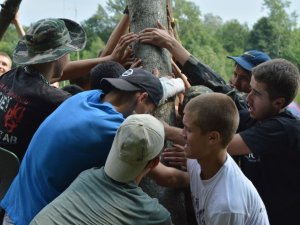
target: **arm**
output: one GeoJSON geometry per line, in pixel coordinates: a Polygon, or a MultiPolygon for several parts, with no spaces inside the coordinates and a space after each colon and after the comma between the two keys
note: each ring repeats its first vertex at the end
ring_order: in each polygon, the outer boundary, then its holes
{"type": "Polygon", "coordinates": [[[134,41],[137,37],[137,35],[133,33],[129,33],[124,35],[123,35],[118,42],[117,46],[116,46],[111,54],[107,56],[103,57],[90,59],[75,61],[69,62],[64,69],[63,75],[60,79],[61,82],[61,80],[65,80],[77,78],[82,76],[88,74],[91,69],[98,64],[101,63],[111,60],[118,62],[120,62],[123,60],[123,56],[128,45],[134,41]]]}
{"type": "Polygon", "coordinates": [[[15,15],[15,16],[11,22],[12,23],[14,24],[18,34],[20,38],[24,36],[25,34],[25,32],[20,22],[19,17],[19,13],[18,11],[15,15]]]}
{"type": "MultiPolygon", "coordinates": [[[[194,60],[189,64],[196,65],[197,65],[196,69],[200,63],[196,58],[192,57],[190,53],[171,35],[167,32],[163,26],[158,22],[157,24],[158,28],[147,28],[140,32],[138,39],[141,43],[150,44],[163,48],[166,48],[173,56],[183,67],[184,69],[184,65],[189,61],[194,60]]],[[[199,71],[199,68],[198,71],[193,68],[193,72],[204,72],[208,73],[208,75],[212,75],[218,77],[214,79],[224,84],[226,84],[224,80],[218,75],[208,67],[202,64],[200,64],[204,67],[199,71]]],[[[204,85],[206,79],[202,77],[202,83],[198,83],[198,85],[200,84],[204,85]]]]}
{"type": "Polygon", "coordinates": [[[172,69],[173,73],[176,78],[181,78],[183,80],[185,88],[185,92],[186,91],[191,87],[191,85],[188,80],[186,76],[182,73],[178,66],[177,66],[173,60],[171,60],[172,69]]]}
{"type": "Polygon", "coordinates": [[[140,32],[139,35],[138,40],[142,43],[147,44],[151,44],[159,47],[168,49],[168,50],[178,62],[182,65],[186,62],[191,54],[172,36],[166,31],[162,25],[158,22],[157,24],[158,28],[147,28],[140,32]]]}
{"type": "Polygon", "coordinates": [[[103,57],[108,55],[112,53],[118,42],[121,36],[125,34],[128,30],[129,24],[129,17],[128,13],[124,13],[124,14],[120,21],[113,31],[108,40],[105,47],[101,53],[100,57],[103,57]]]}
{"type": "Polygon", "coordinates": [[[235,134],[227,149],[229,154],[232,155],[243,155],[250,154],[251,152],[250,150],[239,134],[235,134]]]}
{"type": "Polygon", "coordinates": [[[248,107],[244,99],[241,99],[229,85],[227,85],[223,78],[209,67],[201,62],[193,56],[173,37],[164,29],[162,25],[158,21],[158,28],[149,28],[145,29],[139,33],[138,40],[142,43],[147,44],[151,44],[162,48],[166,48],[173,56],[182,66],[182,72],[187,75],[189,81],[191,85],[203,85],[211,89],[215,92],[223,93],[229,95],[235,102],[238,108],[239,109],[243,109],[248,107]]]}
{"type": "Polygon", "coordinates": [[[157,184],[161,186],[176,188],[184,188],[189,186],[189,177],[188,173],[174,168],[168,167],[167,167],[161,163],[159,163],[155,168],[151,170],[148,174],[149,177],[156,181],[157,184]]]}
{"type": "Polygon", "coordinates": [[[292,142],[293,137],[286,127],[282,121],[282,117],[278,116],[253,123],[254,120],[250,117],[249,112],[247,116],[247,114],[240,113],[240,126],[244,129],[237,134],[236,133],[233,139],[230,143],[228,147],[228,153],[235,155],[247,154],[252,153],[258,155],[280,155],[284,149],[288,149],[292,142]],[[251,119],[247,119],[248,116],[251,119]]]}
{"type": "Polygon", "coordinates": [[[209,67],[198,60],[193,56],[190,56],[190,57],[184,65],[183,64],[182,70],[187,76],[189,80],[189,82],[193,85],[203,85],[209,88],[215,92],[222,93],[227,95],[232,98],[236,105],[239,110],[246,109],[248,108],[246,98],[234,89],[229,85],[227,85],[223,78],[209,67]]]}
{"type": "Polygon", "coordinates": [[[186,143],[182,134],[182,129],[180,128],[168,125],[166,122],[162,121],[163,125],[164,123],[165,136],[166,140],[168,140],[175,143],[183,146],[186,143]]]}

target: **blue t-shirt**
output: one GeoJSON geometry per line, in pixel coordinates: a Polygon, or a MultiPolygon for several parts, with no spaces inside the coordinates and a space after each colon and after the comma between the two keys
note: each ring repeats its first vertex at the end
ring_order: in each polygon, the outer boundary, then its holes
{"type": "Polygon", "coordinates": [[[115,110],[110,103],[101,101],[102,90],[94,90],[80,93],[68,99],[51,114],[40,126],[32,139],[25,155],[18,174],[1,203],[2,206],[16,225],[22,224],[27,225],[40,210],[66,189],[77,176],[84,170],[97,166],[103,166],[105,162],[116,132],[121,123],[124,121],[123,115],[115,110]]]}

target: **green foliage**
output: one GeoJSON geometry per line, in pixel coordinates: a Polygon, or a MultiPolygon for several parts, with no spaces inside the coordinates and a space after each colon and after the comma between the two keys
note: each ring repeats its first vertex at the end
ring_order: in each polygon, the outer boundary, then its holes
{"type": "Polygon", "coordinates": [[[115,14],[122,13],[126,6],[126,1],[124,0],[108,0],[107,4],[107,8],[110,12],[115,14]]]}
{"type": "Polygon", "coordinates": [[[210,14],[205,16],[205,22],[202,22],[200,9],[192,2],[187,1],[183,0],[174,0],[173,3],[173,16],[175,17],[176,25],[176,29],[183,46],[192,54],[216,71],[221,74],[227,74],[225,65],[224,61],[226,60],[226,52],[223,48],[221,43],[214,37],[214,33],[222,26],[222,21],[220,17],[216,17],[210,14]]]}
{"type": "MultiPolygon", "coordinates": [[[[97,57],[100,51],[108,40],[110,35],[120,19],[126,6],[125,0],[109,0],[107,4],[107,11],[99,4],[96,13],[82,23],[82,25],[86,32],[88,39],[86,47],[84,51],[80,53],[80,58],[86,59],[87,58],[97,57]]],[[[71,58],[78,58],[75,56],[71,56],[71,58]]]]}
{"type": "Polygon", "coordinates": [[[14,26],[10,25],[4,35],[0,43],[0,51],[3,51],[10,55],[12,55],[12,53],[19,39],[19,38],[16,31],[14,26]]]}
{"type": "Polygon", "coordinates": [[[267,17],[262,17],[259,21],[255,23],[251,32],[250,33],[247,45],[248,50],[249,49],[255,49],[263,51],[269,54],[271,56],[269,57],[274,57],[279,54],[278,53],[277,42],[273,41],[277,38],[277,34],[274,26],[267,17]]]}
{"type": "MultiPolygon", "coordinates": [[[[14,52],[15,47],[17,44],[19,40],[19,38],[16,30],[14,26],[10,25],[6,31],[1,41],[0,42],[0,51],[6,52],[12,59],[13,50],[14,52]]],[[[12,67],[15,67],[15,64],[13,63],[12,67]]],[[[26,27],[23,28],[26,30],[26,27]]]]}
{"type": "Polygon", "coordinates": [[[83,28],[86,32],[88,39],[86,47],[87,50],[91,50],[92,43],[98,38],[100,38],[105,42],[107,41],[115,25],[110,19],[109,15],[106,12],[102,7],[103,6],[99,5],[98,6],[96,13],[91,17],[87,20],[82,23],[83,28]]]}
{"type": "Polygon", "coordinates": [[[237,20],[232,20],[227,22],[220,27],[216,34],[216,37],[220,43],[222,43],[223,46],[226,51],[232,54],[235,54],[240,55],[244,50],[246,46],[246,42],[249,35],[249,29],[247,25],[245,23],[244,25],[240,24],[237,20]]]}
{"type": "Polygon", "coordinates": [[[286,8],[288,8],[290,3],[285,0],[264,0],[264,6],[268,8],[269,12],[269,16],[261,18],[254,26],[249,36],[248,46],[253,49],[258,49],[262,50],[266,52],[273,58],[282,57],[291,44],[290,42],[293,42],[290,37],[291,37],[293,30],[296,26],[296,21],[297,15],[294,11],[290,16],[286,11],[286,8]]]}
{"type": "Polygon", "coordinates": [[[222,18],[220,16],[216,16],[210,13],[204,15],[203,25],[208,32],[212,35],[216,34],[217,31],[222,28],[223,24],[222,18]]]}
{"type": "Polygon", "coordinates": [[[285,49],[283,49],[282,55],[281,57],[291,61],[292,62],[300,68],[300,33],[300,29],[296,29],[292,31],[289,38],[291,39],[285,49]]]}

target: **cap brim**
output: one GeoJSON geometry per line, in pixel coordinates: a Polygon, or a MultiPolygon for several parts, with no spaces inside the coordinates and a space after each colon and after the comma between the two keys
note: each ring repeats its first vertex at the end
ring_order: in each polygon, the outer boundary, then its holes
{"type": "Polygon", "coordinates": [[[252,71],[252,70],[254,67],[254,65],[249,63],[242,58],[240,57],[227,56],[227,58],[229,58],[233,60],[240,66],[244,69],[248,71],[252,71]]]}
{"type": "Polygon", "coordinates": [[[59,18],[63,20],[69,32],[70,36],[71,42],[67,44],[53,49],[49,49],[49,50],[42,53],[33,55],[29,53],[27,47],[25,43],[25,38],[23,37],[18,43],[13,54],[13,60],[16,64],[23,65],[35,64],[51,62],[56,60],[68,53],[81,50],[85,47],[86,43],[86,36],[85,32],[81,26],[72,20],[59,18]]]}
{"type": "Polygon", "coordinates": [[[123,91],[127,91],[131,92],[136,91],[140,91],[143,89],[132,84],[124,79],[120,78],[104,78],[101,80],[100,87],[104,92],[108,92],[112,89],[110,88],[113,87],[119,90],[123,91]]]}

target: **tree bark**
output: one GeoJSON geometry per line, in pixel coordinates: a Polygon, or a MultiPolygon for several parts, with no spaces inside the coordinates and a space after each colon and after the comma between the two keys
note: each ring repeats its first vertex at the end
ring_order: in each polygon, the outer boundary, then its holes
{"type": "Polygon", "coordinates": [[[11,22],[17,12],[19,8],[19,6],[22,0],[6,0],[1,6],[2,8],[0,12],[0,41],[11,22]]]}
{"type": "MultiPolygon", "coordinates": [[[[158,20],[167,28],[166,5],[166,0],[155,0],[151,1],[143,0],[128,0],[128,5],[130,20],[130,30],[135,33],[137,33],[142,30],[149,27],[155,27],[158,20]]],[[[137,42],[133,45],[134,53],[143,61],[143,68],[151,72],[155,67],[159,70],[162,76],[169,75],[171,74],[170,54],[166,49],[162,49],[151,45],[141,44],[137,42]]]]}
{"type": "MultiPolygon", "coordinates": [[[[128,0],[127,2],[129,11],[130,23],[130,28],[131,32],[137,33],[146,28],[151,27],[156,27],[157,21],[160,21],[166,28],[167,26],[166,0],[128,0]]],[[[158,198],[159,202],[163,205],[170,211],[174,225],[179,225],[186,224],[186,217],[184,193],[183,190],[160,187],[153,181],[146,177],[142,179],[141,185],[142,189],[152,197],[158,198]]],[[[160,76],[167,76],[171,75],[171,58],[170,54],[166,49],[162,49],[154,46],[138,43],[133,44],[133,50],[136,57],[142,59],[143,68],[151,72],[156,68],[160,71],[160,76]]],[[[160,118],[170,124],[175,124],[175,115],[174,98],[170,99],[153,113],[155,117],[160,118]]]]}

